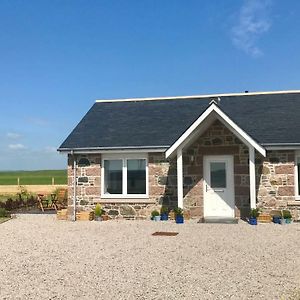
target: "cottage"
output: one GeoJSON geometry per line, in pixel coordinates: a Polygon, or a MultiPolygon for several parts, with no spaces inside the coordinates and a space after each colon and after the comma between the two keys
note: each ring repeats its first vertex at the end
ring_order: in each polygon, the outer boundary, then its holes
{"type": "Polygon", "coordinates": [[[299,181],[300,151],[300,91],[282,91],[276,92],[242,93],[176,97],[106,100],[98,100],[57,150],[68,155],[69,215],[71,219],[75,210],[93,206],[97,203],[101,203],[109,215],[116,217],[137,218],[148,216],[153,206],[166,205],[170,207],[180,207],[190,211],[192,216],[203,218],[237,218],[247,216],[250,209],[258,206],[266,209],[279,208],[290,208],[295,218],[300,218],[300,194],[299,181]]]}

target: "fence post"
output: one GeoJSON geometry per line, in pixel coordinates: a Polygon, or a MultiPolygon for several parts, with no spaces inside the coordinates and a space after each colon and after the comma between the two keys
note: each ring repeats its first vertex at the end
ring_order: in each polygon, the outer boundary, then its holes
{"type": "Polygon", "coordinates": [[[55,181],[54,182],[54,177],[52,177],[52,185],[54,185],[55,181]]]}
{"type": "Polygon", "coordinates": [[[17,181],[17,185],[20,186],[20,178],[18,176],[17,181]]]}

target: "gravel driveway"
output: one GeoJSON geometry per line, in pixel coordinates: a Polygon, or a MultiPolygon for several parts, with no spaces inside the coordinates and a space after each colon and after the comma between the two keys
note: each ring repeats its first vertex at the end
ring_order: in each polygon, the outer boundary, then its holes
{"type": "Polygon", "coordinates": [[[0,224],[1,243],[0,248],[0,299],[7,299],[225,299],[280,299],[288,299],[289,295],[300,291],[300,223],[283,226],[271,224],[261,224],[256,227],[242,222],[237,225],[213,224],[198,224],[194,221],[190,221],[183,225],[176,225],[172,221],[164,222],[137,221],[76,222],[57,221],[53,215],[29,215],[18,215],[16,219],[0,224]],[[150,236],[154,231],[178,231],[179,235],[171,237],[150,236]]]}

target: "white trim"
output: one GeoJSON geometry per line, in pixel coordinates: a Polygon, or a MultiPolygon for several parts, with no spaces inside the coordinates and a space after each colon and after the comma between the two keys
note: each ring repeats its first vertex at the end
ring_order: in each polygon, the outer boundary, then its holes
{"type": "Polygon", "coordinates": [[[300,200],[299,190],[298,175],[297,158],[300,158],[300,151],[295,151],[294,160],[294,179],[295,195],[295,200],[298,201],[300,200]]]}
{"type": "Polygon", "coordinates": [[[149,181],[148,158],[148,154],[146,153],[141,153],[137,154],[131,153],[123,153],[121,154],[106,154],[102,155],[101,160],[101,199],[125,199],[123,198],[130,199],[148,199],[149,197],[149,181]],[[126,160],[129,159],[145,159],[146,161],[146,194],[127,194],[127,169],[126,160]],[[118,160],[122,160],[122,185],[123,193],[121,194],[105,194],[104,191],[104,160],[111,160],[109,159],[118,160]]]}
{"type": "Polygon", "coordinates": [[[256,142],[244,131],[236,124],[224,113],[221,110],[218,106],[213,103],[200,115],[200,116],[179,138],[166,152],[166,158],[170,157],[174,153],[178,147],[182,145],[198,127],[211,113],[215,112],[219,120],[223,122],[228,127],[248,146],[252,146],[260,153],[265,157],[266,155],[266,150],[260,145],[256,142]]]}
{"type": "Polygon", "coordinates": [[[183,165],[182,150],[183,149],[179,148],[177,150],[177,187],[178,207],[183,209],[183,165]]]}
{"type": "Polygon", "coordinates": [[[93,203],[98,203],[102,204],[103,203],[108,204],[112,204],[118,202],[118,204],[124,204],[131,203],[132,205],[133,201],[135,204],[154,204],[157,202],[154,200],[152,200],[148,198],[134,198],[134,201],[132,198],[128,198],[128,197],[126,198],[108,198],[94,199],[93,203]]]}
{"type": "Polygon", "coordinates": [[[75,149],[67,148],[60,148],[56,150],[62,153],[63,152],[68,153],[83,154],[104,153],[128,153],[130,150],[130,153],[138,153],[153,152],[151,153],[158,152],[164,152],[171,146],[148,146],[144,147],[116,147],[104,148],[106,147],[100,148],[102,147],[96,148],[79,148],[75,149]]]}
{"type": "Polygon", "coordinates": [[[77,164],[76,159],[77,159],[75,155],[73,153],[73,210],[72,221],[76,221],[76,197],[77,181],[77,164]]]}
{"type": "Polygon", "coordinates": [[[276,146],[264,146],[264,144],[260,144],[267,150],[300,150],[300,144],[293,144],[295,145],[289,144],[283,144],[276,146]]]}
{"type": "Polygon", "coordinates": [[[134,98],[129,98],[109,99],[105,99],[95,100],[96,103],[106,103],[125,102],[135,102],[144,101],[163,100],[167,100],[186,99],[190,99],[209,98],[216,97],[237,96],[249,96],[254,95],[281,94],[300,93],[300,90],[288,90],[286,91],[276,91],[254,92],[232,93],[211,94],[201,95],[179,96],[172,96],[156,97],[134,98]]]}
{"type": "Polygon", "coordinates": [[[251,209],[255,209],[256,207],[256,183],[255,164],[255,151],[254,147],[249,147],[249,167],[250,185],[250,207],[251,209]]]}

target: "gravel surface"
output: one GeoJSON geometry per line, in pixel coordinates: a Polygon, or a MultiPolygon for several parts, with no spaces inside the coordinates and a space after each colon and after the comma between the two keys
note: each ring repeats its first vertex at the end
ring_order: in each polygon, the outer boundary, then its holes
{"type": "Polygon", "coordinates": [[[16,219],[0,224],[1,243],[0,248],[0,299],[7,299],[225,299],[289,299],[289,295],[298,293],[300,289],[300,224],[293,224],[284,226],[271,224],[261,224],[255,227],[241,221],[238,225],[214,224],[197,224],[194,220],[182,225],[173,224],[173,221],[163,222],[139,221],[75,222],[59,221],[52,215],[29,215],[18,215],[16,219]],[[169,237],[151,236],[154,231],[178,231],[179,235],[169,237]]]}

